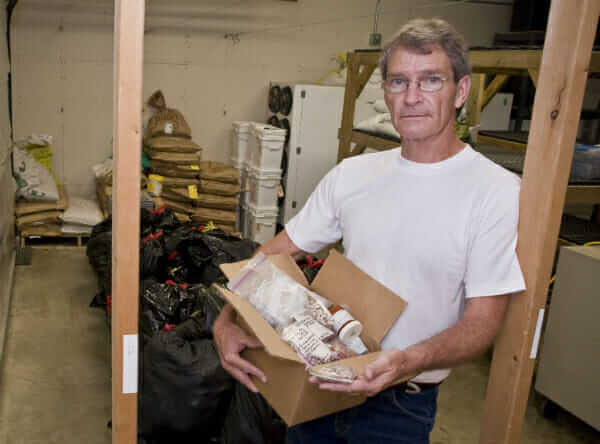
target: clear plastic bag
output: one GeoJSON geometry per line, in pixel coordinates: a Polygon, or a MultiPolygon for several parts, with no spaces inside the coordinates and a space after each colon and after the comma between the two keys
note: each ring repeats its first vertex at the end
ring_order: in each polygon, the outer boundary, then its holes
{"type": "Polygon", "coordinates": [[[229,281],[228,288],[249,301],[266,320],[274,328],[287,326],[293,322],[295,317],[304,312],[308,299],[309,290],[299,284],[269,261],[264,254],[260,253],[253,257],[236,277],[229,281]]]}

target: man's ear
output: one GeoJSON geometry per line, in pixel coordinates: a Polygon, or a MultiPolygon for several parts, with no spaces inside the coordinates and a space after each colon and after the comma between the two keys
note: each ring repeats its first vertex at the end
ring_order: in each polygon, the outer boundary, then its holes
{"type": "Polygon", "coordinates": [[[468,98],[471,85],[471,75],[467,75],[462,77],[459,81],[457,85],[457,90],[455,98],[455,108],[459,108],[463,106],[467,99],[468,98]]]}

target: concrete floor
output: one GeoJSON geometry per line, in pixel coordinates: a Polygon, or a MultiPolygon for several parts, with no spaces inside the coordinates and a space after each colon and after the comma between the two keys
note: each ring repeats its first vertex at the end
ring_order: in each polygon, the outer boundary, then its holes
{"type": "MultiPolygon", "coordinates": [[[[66,249],[34,250],[32,266],[16,266],[15,286],[9,319],[7,339],[0,375],[0,444],[29,444],[46,443],[75,444],[109,444],[112,436],[106,426],[111,414],[110,359],[109,333],[102,310],[87,307],[96,290],[95,278],[87,262],[84,249],[66,249]]],[[[432,444],[477,444],[482,409],[490,361],[485,358],[456,369],[440,390],[439,411],[435,428],[431,438],[432,444]]],[[[600,433],[565,412],[560,412],[555,420],[551,421],[540,416],[536,397],[531,397],[521,442],[525,444],[559,444],[600,443],[600,433]]]]}

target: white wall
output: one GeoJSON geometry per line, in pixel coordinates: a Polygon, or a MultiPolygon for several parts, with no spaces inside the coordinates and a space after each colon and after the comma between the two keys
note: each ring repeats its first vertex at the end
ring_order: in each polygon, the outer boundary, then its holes
{"type": "MultiPolygon", "coordinates": [[[[301,0],[294,2],[267,0],[148,0],[145,48],[144,95],[146,99],[156,88],[162,89],[169,105],[183,112],[191,127],[193,139],[204,147],[205,159],[226,161],[230,154],[230,128],[233,120],[264,120],[266,113],[267,84],[270,80],[291,81],[316,81],[325,73],[336,68],[335,57],[338,52],[367,47],[376,0],[301,0]],[[239,33],[239,41],[223,37],[229,33],[239,33]]],[[[34,132],[53,134],[55,155],[54,168],[71,195],[93,195],[90,167],[110,155],[112,134],[112,0],[20,0],[12,25],[14,127],[16,139],[34,132]]],[[[465,34],[471,45],[490,45],[495,32],[508,31],[512,11],[510,6],[458,3],[445,0],[384,0],[380,28],[385,41],[406,20],[417,16],[446,18],[465,34]]]]}

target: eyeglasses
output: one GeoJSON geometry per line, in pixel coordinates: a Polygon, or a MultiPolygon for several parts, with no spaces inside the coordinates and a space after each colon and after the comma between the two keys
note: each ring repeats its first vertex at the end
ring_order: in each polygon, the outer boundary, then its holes
{"type": "Polygon", "coordinates": [[[392,78],[382,81],[382,87],[386,92],[394,94],[398,93],[402,93],[408,90],[410,83],[415,82],[419,90],[423,92],[434,92],[438,91],[442,88],[444,83],[448,78],[435,75],[431,75],[413,81],[403,77],[392,78]]]}

